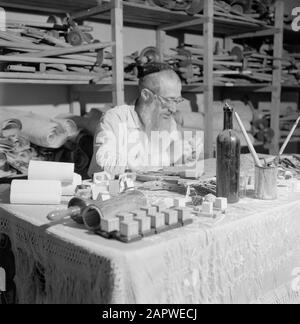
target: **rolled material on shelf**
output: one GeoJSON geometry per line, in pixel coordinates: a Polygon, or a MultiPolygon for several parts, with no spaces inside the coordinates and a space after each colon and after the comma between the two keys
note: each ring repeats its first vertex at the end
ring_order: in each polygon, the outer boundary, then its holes
{"type": "Polygon", "coordinates": [[[86,208],[83,213],[82,216],[86,228],[92,231],[98,230],[100,229],[101,219],[108,219],[115,218],[118,213],[131,212],[147,205],[147,200],[144,194],[140,191],[136,190],[132,190],[104,202],[98,201],[86,208]]]}
{"type": "Polygon", "coordinates": [[[59,181],[62,183],[68,183],[72,184],[74,176],[74,169],[75,167],[73,163],[52,162],[42,161],[36,161],[32,160],[29,165],[28,174],[28,180],[54,180],[59,181]]]}
{"type": "Polygon", "coordinates": [[[72,119],[62,119],[56,118],[55,121],[63,127],[66,132],[68,137],[71,138],[75,137],[78,135],[79,131],[79,129],[76,124],[72,119]]]}
{"type": "Polygon", "coordinates": [[[59,205],[61,202],[62,190],[61,181],[51,181],[29,180],[13,180],[11,186],[10,200],[11,204],[36,205],[59,205]]]}
{"type": "Polygon", "coordinates": [[[12,109],[4,109],[4,108],[0,110],[0,123],[8,119],[17,119],[21,121],[22,125],[22,132],[33,144],[47,148],[60,148],[68,139],[68,135],[67,131],[63,126],[63,125],[53,120],[46,117],[29,112],[24,112],[12,109]]]}

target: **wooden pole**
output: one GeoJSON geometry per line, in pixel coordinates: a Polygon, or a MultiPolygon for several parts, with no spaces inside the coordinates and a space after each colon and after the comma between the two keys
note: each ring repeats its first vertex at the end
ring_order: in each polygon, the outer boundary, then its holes
{"type": "Polygon", "coordinates": [[[124,74],[123,51],[123,2],[120,0],[111,0],[111,4],[112,8],[111,13],[112,35],[112,41],[114,42],[113,51],[113,58],[114,56],[113,63],[113,104],[118,106],[123,105],[125,100],[124,91],[124,74]]]}
{"type": "Polygon", "coordinates": [[[164,60],[165,45],[166,39],[166,32],[164,30],[158,29],[156,31],[156,45],[159,51],[160,59],[161,62],[165,61],[164,60]]]}
{"type": "MultiPolygon", "coordinates": [[[[280,131],[280,117],[281,99],[282,85],[281,87],[282,67],[282,60],[274,60],[274,68],[276,67],[273,72],[273,80],[272,85],[274,89],[272,92],[272,98],[271,123],[271,127],[274,131],[275,134],[272,143],[272,147],[270,151],[271,154],[276,155],[279,153],[280,131]]],[[[283,39],[284,17],[284,0],[276,0],[275,9],[276,7],[275,18],[275,27],[277,31],[274,37],[274,57],[280,58],[283,54],[283,39]]]]}
{"type": "Polygon", "coordinates": [[[214,92],[213,75],[213,65],[214,43],[214,26],[213,22],[214,10],[214,2],[210,0],[204,0],[204,14],[205,18],[204,27],[204,67],[204,95],[205,117],[205,158],[212,158],[214,154],[213,141],[213,96],[214,92]]]}

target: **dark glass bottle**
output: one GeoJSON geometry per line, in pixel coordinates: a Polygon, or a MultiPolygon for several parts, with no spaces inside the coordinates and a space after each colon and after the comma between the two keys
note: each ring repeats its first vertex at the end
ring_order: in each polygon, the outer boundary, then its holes
{"type": "Polygon", "coordinates": [[[227,198],[229,204],[237,203],[239,200],[239,193],[240,171],[240,157],[241,149],[240,140],[237,134],[233,129],[233,110],[230,106],[226,104],[224,108],[224,131],[220,133],[217,139],[217,197],[227,198]]]}

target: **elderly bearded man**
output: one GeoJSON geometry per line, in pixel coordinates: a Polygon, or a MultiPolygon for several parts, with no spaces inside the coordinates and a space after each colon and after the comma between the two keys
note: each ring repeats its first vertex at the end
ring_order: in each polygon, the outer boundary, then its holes
{"type": "Polygon", "coordinates": [[[89,173],[91,176],[96,172],[104,170],[114,175],[122,174],[126,170],[137,171],[141,171],[157,169],[190,159],[193,153],[193,148],[191,144],[183,141],[182,135],[176,122],[177,112],[176,106],[183,101],[181,94],[182,87],[180,79],[176,73],[171,69],[161,64],[152,64],[145,68],[146,73],[140,78],[139,87],[139,96],[134,106],[120,106],[110,110],[105,114],[101,121],[95,136],[94,154],[89,173]]]}

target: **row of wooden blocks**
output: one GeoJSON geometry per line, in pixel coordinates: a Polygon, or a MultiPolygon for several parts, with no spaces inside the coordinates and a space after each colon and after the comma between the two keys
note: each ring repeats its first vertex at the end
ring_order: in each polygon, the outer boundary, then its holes
{"type": "Polygon", "coordinates": [[[228,203],[227,198],[216,198],[215,202],[203,202],[201,211],[200,212],[200,216],[210,217],[214,216],[214,211],[225,213],[228,207],[228,203]]]}
{"type": "Polygon", "coordinates": [[[97,233],[108,238],[115,238],[127,243],[141,239],[143,237],[154,235],[192,223],[191,217],[192,209],[184,207],[183,208],[175,207],[175,209],[166,209],[165,205],[153,205],[153,206],[142,208],[139,210],[128,213],[120,213],[114,218],[101,220],[101,230],[97,233]]]}

